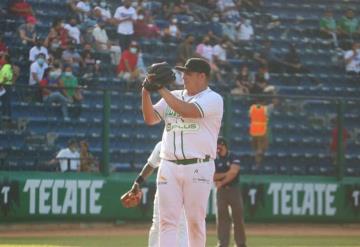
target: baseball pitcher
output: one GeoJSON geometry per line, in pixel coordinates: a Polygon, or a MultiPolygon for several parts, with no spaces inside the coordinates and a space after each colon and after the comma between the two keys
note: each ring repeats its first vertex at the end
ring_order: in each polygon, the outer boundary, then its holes
{"type": "Polygon", "coordinates": [[[215,169],[214,162],[216,155],[217,138],[219,133],[223,112],[223,100],[221,96],[210,89],[208,85],[211,69],[207,61],[197,58],[190,58],[183,67],[178,66],[174,68],[183,72],[184,90],[169,91],[163,86],[174,81],[175,77],[171,67],[166,63],[154,64],[149,68],[147,77],[143,83],[142,96],[142,109],[145,122],[150,125],[158,124],[162,119],[165,123],[160,153],[161,161],[157,177],[159,204],[160,230],[160,247],[166,247],[173,246],[177,239],[177,229],[183,208],[184,208],[187,222],[188,242],[190,247],[204,247],[206,242],[206,230],[205,221],[208,198],[211,190],[213,177],[215,169]],[[162,99],[153,105],[150,92],[157,92],[161,95],[162,99]]]}

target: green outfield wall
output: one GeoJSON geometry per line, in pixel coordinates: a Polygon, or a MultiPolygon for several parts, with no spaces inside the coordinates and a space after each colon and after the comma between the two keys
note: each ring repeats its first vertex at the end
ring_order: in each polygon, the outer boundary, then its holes
{"type": "MultiPolygon", "coordinates": [[[[112,174],[108,176],[97,174],[26,172],[0,172],[0,223],[15,222],[46,221],[114,221],[141,220],[150,220],[152,215],[152,209],[154,194],[156,190],[154,178],[142,187],[144,195],[140,206],[133,209],[124,209],[119,202],[119,196],[129,189],[136,173],[112,174]]],[[[247,222],[360,222],[360,178],[345,178],[339,182],[336,178],[326,177],[294,176],[259,176],[241,176],[241,185],[245,206],[245,213],[247,222]]],[[[216,210],[215,189],[210,196],[208,212],[209,220],[214,219],[216,210]]]]}

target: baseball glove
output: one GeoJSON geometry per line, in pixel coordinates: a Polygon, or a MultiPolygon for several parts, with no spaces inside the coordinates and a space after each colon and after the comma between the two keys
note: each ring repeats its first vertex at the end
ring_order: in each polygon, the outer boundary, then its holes
{"type": "Polygon", "coordinates": [[[139,204],[142,197],[142,192],[140,191],[136,193],[132,192],[133,191],[129,191],[122,195],[120,199],[120,200],[122,204],[125,208],[130,208],[135,207],[139,204]]]}
{"type": "Polygon", "coordinates": [[[156,91],[164,87],[165,86],[174,82],[176,78],[171,66],[166,62],[161,62],[163,63],[157,63],[153,64],[149,67],[148,68],[147,72],[147,76],[142,85],[145,89],[151,92],[156,91]]]}

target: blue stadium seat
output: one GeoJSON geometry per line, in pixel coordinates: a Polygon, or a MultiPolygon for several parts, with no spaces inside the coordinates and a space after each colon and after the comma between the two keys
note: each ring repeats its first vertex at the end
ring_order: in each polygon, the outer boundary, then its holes
{"type": "MultiPolygon", "coordinates": [[[[110,65],[110,57],[106,54],[95,54],[106,64],[99,77],[81,81],[90,87],[83,92],[82,111],[80,117],[67,121],[63,121],[59,106],[55,106],[45,113],[43,103],[37,103],[29,100],[31,94],[25,90],[16,89],[13,96],[13,119],[27,119],[26,133],[16,133],[0,130],[0,153],[7,148],[11,150],[7,167],[16,170],[41,169],[52,169],[45,166],[35,167],[32,160],[23,157],[33,157],[35,150],[30,150],[25,141],[28,135],[45,135],[51,131],[58,136],[55,142],[56,150],[64,146],[69,138],[88,139],[94,152],[98,155],[102,155],[103,90],[93,90],[91,86],[98,86],[117,89],[111,90],[110,138],[111,164],[113,171],[127,171],[140,168],[155,144],[161,137],[163,126],[148,127],[144,124],[140,110],[141,102],[137,91],[126,92],[125,83],[115,76],[115,66],[110,65]]],[[[297,43],[302,63],[310,69],[310,76],[306,74],[271,73],[270,83],[276,86],[279,94],[294,95],[328,96],[352,98],[346,105],[345,126],[350,130],[356,129],[360,120],[359,104],[356,100],[360,95],[357,78],[345,75],[343,66],[333,59],[336,54],[330,41],[321,39],[318,31],[319,17],[328,6],[332,6],[336,19],[340,17],[348,6],[357,4],[355,0],[330,1],[326,4],[320,0],[276,0],[264,2],[264,7],[257,11],[240,10],[241,15],[252,20],[255,30],[255,38],[251,44],[236,45],[228,60],[236,72],[240,66],[246,64],[254,72],[259,65],[253,60],[253,54],[264,40],[271,40],[273,48],[280,57],[284,56],[289,42],[297,43]],[[265,27],[272,15],[279,17],[281,24],[271,29],[265,27]],[[315,87],[310,77],[317,78],[323,85],[315,87]]],[[[234,96],[232,114],[232,134],[231,139],[232,149],[241,156],[242,172],[250,174],[307,174],[328,176],[336,173],[328,152],[331,130],[328,117],[336,114],[336,105],[327,100],[283,100],[281,106],[272,113],[271,122],[272,139],[262,167],[255,170],[253,152],[248,132],[249,123],[248,110],[252,99],[234,96]]],[[[3,15],[0,19],[0,25],[3,29],[4,39],[9,45],[12,56],[21,69],[21,74],[17,83],[21,85],[28,85],[29,65],[27,61],[28,47],[21,43],[15,30],[25,21],[20,19],[3,15]]],[[[52,21],[59,17],[66,18],[70,15],[67,5],[67,0],[27,0],[32,4],[38,20],[37,31],[42,37],[47,36],[52,21]]],[[[160,39],[139,39],[146,65],[164,60],[172,64],[176,63],[176,49],[180,45],[176,42],[165,43],[160,39]]],[[[201,37],[208,32],[209,24],[205,22],[190,21],[191,17],[178,14],[179,24],[183,34],[192,33],[197,37],[201,37]]],[[[353,176],[360,175],[358,166],[360,145],[350,139],[346,151],[346,174],[353,176]]],[[[147,10],[157,12],[161,5],[161,1],[147,1],[144,6],[147,10]]],[[[157,13],[155,23],[162,29],[170,24],[168,20],[157,13]]],[[[110,39],[118,40],[116,26],[106,26],[110,39]]],[[[110,1],[113,10],[119,5],[118,1],[110,1]]],[[[215,87],[224,93],[228,89],[215,87]]],[[[0,1],[0,6],[4,6],[5,1],[0,1]]]]}

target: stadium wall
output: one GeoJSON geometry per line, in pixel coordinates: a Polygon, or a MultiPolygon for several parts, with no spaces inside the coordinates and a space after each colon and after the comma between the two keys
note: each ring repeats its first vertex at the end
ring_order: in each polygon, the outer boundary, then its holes
{"type": "MultiPolygon", "coordinates": [[[[152,215],[152,208],[155,189],[154,176],[143,188],[144,196],[139,207],[132,209],[124,209],[119,202],[119,196],[129,189],[133,180],[136,176],[136,173],[114,174],[107,176],[91,173],[55,173],[33,172],[0,172],[0,223],[40,221],[105,221],[150,220],[152,215]]],[[[331,177],[289,176],[258,176],[241,176],[241,184],[245,207],[246,221],[252,222],[360,222],[360,181],[355,178],[344,178],[341,182],[331,177]]],[[[213,190],[209,199],[208,219],[213,221],[216,211],[215,190],[213,190]]]]}

